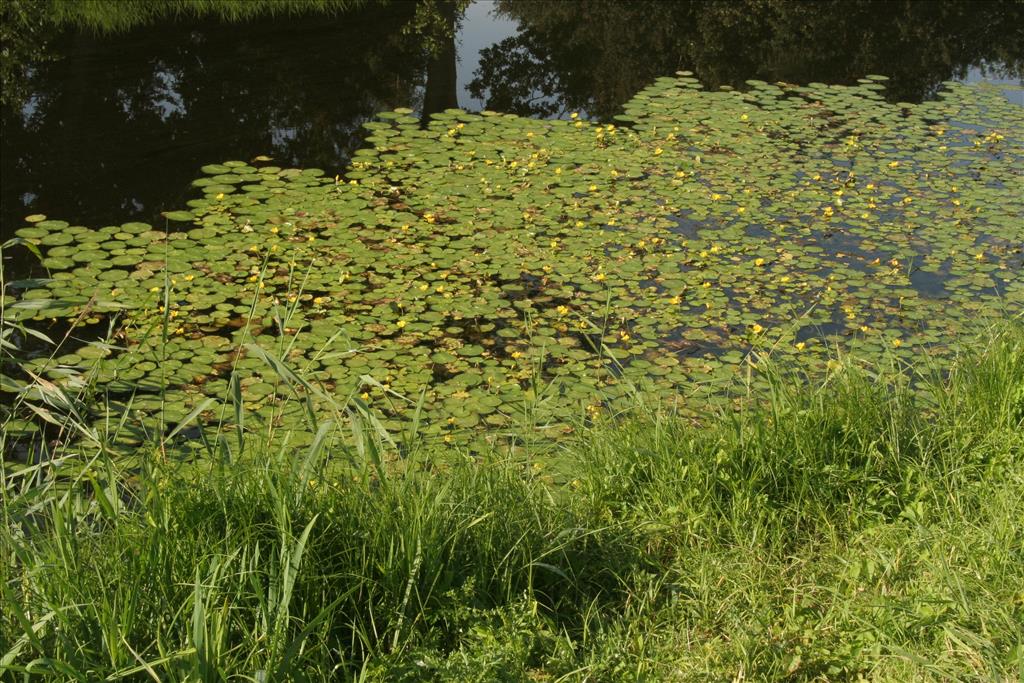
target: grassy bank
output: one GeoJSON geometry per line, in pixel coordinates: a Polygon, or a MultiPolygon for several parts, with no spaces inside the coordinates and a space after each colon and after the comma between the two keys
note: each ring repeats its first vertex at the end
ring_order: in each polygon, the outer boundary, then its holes
{"type": "Polygon", "coordinates": [[[902,374],[847,366],[815,388],[782,378],[749,410],[710,418],[701,426],[657,414],[595,425],[536,464],[494,455],[481,459],[436,447],[380,469],[337,463],[329,449],[272,450],[227,467],[182,468],[143,453],[144,467],[128,476],[99,460],[75,485],[59,487],[6,478],[0,546],[4,609],[0,618],[0,666],[11,680],[389,680],[520,681],[847,680],[1016,680],[1024,669],[1024,333],[1018,326],[989,336],[939,380],[917,377],[931,389],[911,392],[902,374]]]}

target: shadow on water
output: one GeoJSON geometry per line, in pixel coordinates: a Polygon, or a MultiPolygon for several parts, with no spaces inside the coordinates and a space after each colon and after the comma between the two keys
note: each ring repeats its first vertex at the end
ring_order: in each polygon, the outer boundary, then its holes
{"type": "Polygon", "coordinates": [[[162,227],[160,212],[180,207],[194,192],[189,186],[203,163],[230,158],[249,159],[260,154],[270,155],[277,164],[324,168],[337,172],[366,136],[361,126],[379,111],[402,106],[422,107],[427,56],[422,47],[401,32],[415,10],[412,4],[400,3],[336,17],[303,16],[262,18],[235,25],[213,20],[172,21],[105,36],[70,29],[52,38],[53,59],[32,66],[27,100],[2,108],[2,224],[6,233],[20,227],[22,216],[36,211],[94,226],[140,219],[162,227]]]}

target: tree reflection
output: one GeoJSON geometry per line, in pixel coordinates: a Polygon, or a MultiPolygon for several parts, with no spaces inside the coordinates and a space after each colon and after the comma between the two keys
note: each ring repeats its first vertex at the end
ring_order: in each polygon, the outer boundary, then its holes
{"type": "Polygon", "coordinates": [[[337,17],[292,17],[285,23],[272,17],[232,25],[214,20],[170,22],[135,29],[111,39],[88,32],[65,31],[49,43],[57,59],[35,65],[30,82],[31,97],[21,108],[3,108],[3,225],[15,227],[26,212],[37,211],[85,224],[101,225],[117,214],[121,220],[153,220],[161,210],[180,207],[201,164],[265,153],[281,164],[336,169],[363,140],[361,125],[379,111],[421,102],[427,55],[420,44],[401,32],[416,9],[412,4],[398,3],[337,17]]]}
{"type": "Polygon", "coordinates": [[[1024,76],[1024,4],[1012,1],[907,2],[863,0],[826,0],[815,2],[784,2],[776,0],[725,0],[680,2],[593,0],[498,0],[499,12],[520,22],[520,33],[485,50],[470,91],[490,108],[527,115],[551,116],[569,109],[583,109],[603,118],[614,114],[631,95],[657,77],[689,68],[709,87],[741,86],[744,80],[849,83],[872,72],[890,76],[886,96],[895,101],[918,101],[933,95],[943,81],[962,76],[971,65],[1000,64],[1008,75],[1024,76]]]}

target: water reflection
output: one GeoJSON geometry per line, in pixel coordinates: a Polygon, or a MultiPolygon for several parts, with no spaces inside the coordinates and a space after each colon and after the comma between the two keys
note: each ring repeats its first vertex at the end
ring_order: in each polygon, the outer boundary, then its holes
{"type": "Polygon", "coordinates": [[[680,69],[691,69],[708,87],[741,86],[748,78],[768,81],[850,83],[870,73],[890,75],[887,96],[894,101],[920,101],[932,96],[945,80],[964,77],[971,66],[1000,63],[1002,75],[1024,76],[1024,4],[1016,2],[901,2],[862,0],[825,0],[817,2],[766,2],[762,0],[732,0],[683,2],[590,0],[567,2],[560,0],[498,0],[500,14],[519,23],[520,32],[485,50],[470,91],[490,108],[527,115],[553,116],[575,108],[603,118],[615,114],[626,99],[653,79],[680,69]]]}
{"type": "Polygon", "coordinates": [[[270,154],[283,165],[336,168],[363,140],[361,124],[382,110],[418,104],[423,97],[425,54],[402,30],[415,8],[411,4],[399,3],[337,18],[315,17],[276,18],[231,25],[213,21],[162,24],[111,36],[69,31],[50,41],[56,58],[37,64],[30,80],[31,96],[18,108],[4,107],[2,128],[3,226],[12,230],[26,213],[40,211],[90,226],[134,219],[153,220],[162,209],[181,207],[200,165],[229,158],[249,159],[258,154],[270,154]]]}

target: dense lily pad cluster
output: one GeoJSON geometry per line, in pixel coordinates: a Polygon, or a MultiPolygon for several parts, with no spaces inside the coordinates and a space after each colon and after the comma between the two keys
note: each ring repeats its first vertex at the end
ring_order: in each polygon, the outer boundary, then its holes
{"type": "Polygon", "coordinates": [[[168,233],[137,222],[93,230],[43,218],[18,233],[43,247],[53,281],[21,295],[20,315],[90,321],[117,314],[116,346],[88,345],[45,366],[41,359],[29,367],[59,381],[79,381],[84,372],[144,413],[168,407],[180,417],[205,396],[224,398],[233,372],[248,406],[274,421],[299,419],[279,412],[282,378],[252,346],[263,348],[317,388],[311,397],[362,398],[390,415],[394,427],[414,409],[395,396],[423,397],[424,432],[438,434],[514,424],[524,412],[542,424],[613,409],[637,384],[693,410],[724,399],[739,379],[752,377],[763,353],[819,368],[838,350],[902,356],[946,351],[968,321],[1022,311],[1024,299],[1024,113],[991,87],[950,84],[935,102],[889,104],[879,95],[884,77],[868,77],[855,87],[750,83],[749,91],[706,91],[685,71],[639,92],[615,121],[545,120],[448,110],[423,127],[407,109],[381,114],[343,179],[326,177],[317,169],[281,169],[264,160],[210,165],[196,185],[205,196],[166,218],[192,226],[168,233]],[[161,384],[172,386],[170,398],[154,393],[161,384]],[[33,298],[59,302],[34,309],[33,298]]]}

